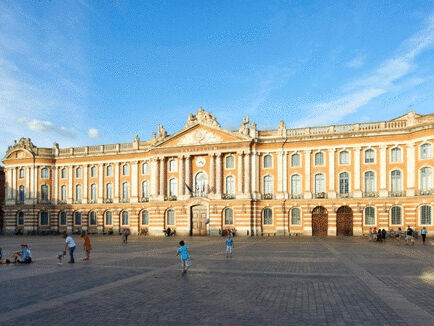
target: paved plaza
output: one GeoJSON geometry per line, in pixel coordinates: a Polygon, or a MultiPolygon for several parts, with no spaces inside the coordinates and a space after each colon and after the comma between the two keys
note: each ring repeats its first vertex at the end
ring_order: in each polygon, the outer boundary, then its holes
{"type": "MultiPolygon", "coordinates": [[[[417,244],[413,247],[391,241],[385,244],[373,243],[361,238],[321,238],[303,237],[281,238],[235,238],[234,257],[226,260],[224,238],[186,238],[192,257],[192,267],[186,276],[182,276],[180,262],[175,253],[179,238],[130,237],[128,245],[122,245],[119,236],[95,236],[91,238],[94,249],[88,262],[79,260],[84,256],[82,246],[76,249],[76,264],[57,265],[56,252],[63,249],[64,241],[60,236],[32,237],[0,236],[4,256],[19,248],[19,243],[29,243],[35,262],[30,265],[0,265],[0,325],[133,325],[138,324],[165,325],[169,324],[222,325],[289,325],[434,325],[434,246],[417,244]]],[[[74,236],[76,243],[80,242],[78,236],[74,236]]]]}

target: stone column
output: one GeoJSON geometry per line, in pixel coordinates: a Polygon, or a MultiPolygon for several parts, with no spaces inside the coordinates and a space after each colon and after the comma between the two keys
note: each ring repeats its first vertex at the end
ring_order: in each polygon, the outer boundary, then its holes
{"type": "Polygon", "coordinates": [[[82,203],[84,204],[88,203],[88,165],[86,164],[82,166],[83,172],[83,192],[82,203]]]}
{"type": "Polygon", "coordinates": [[[407,152],[407,158],[406,162],[407,166],[407,183],[406,196],[413,196],[415,195],[416,181],[415,183],[416,178],[415,163],[415,147],[414,143],[409,143],[406,148],[407,152]]]}
{"type": "Polygon", "coordinates": [[[361,172],[360,157],[361,147],[355,147],[354,150],[354,180],[353,197],[357,198],[361,198],[362,197],[362,193],[360,185],[361,176],[361,172]]]}
{"type": "Polygon", "coordinates": [[[16,200],[17,198],[17,167],[13,167],[11,170],[12,178],[12,200],[16,200]]]}
{"type": "Polygon", "coordinates": [[[179,180],[178,189],[178,193],[180,198],[184,198],[183,197],[185,193],[184,168],[184,159],[182,155],[178,157],[178,159],[179,165],[178,163],[179,168],[178,172],[179,180]]]}
{"type": "Polygon", "coordinates": [[[380,148],[380,189],[379,196],[382,197],[388,197],[387,184],[387,170],[386,168],[387,160],[386,156],[387,152],[387,146],[383,145],[380,148]]]}
{"type": "Polygon", "coordinates": [[[246,196],[246,198],[251,198],[251,181],[250,183],[251,178],[250,163],[251,157],[250,153],[246,153],[244,157],[244,193],[246,196]]]}
{"type": "Polygon", "coordinates": [[[305,185],[304,198],[306,199],[310,199],[312,198],[311,185],[311,150],[307,150],[303,153],[305,153],[305,161],[304,159],[305,167],[305,185]]]}
{"type": "Polygon", "coordinates": [[[137,203],[138,201],[138,166],[139,162],[138,161],[134,161],[133,163],[132,161],[131,172],[131,193],[130,202],[133,203],[137,203]]]}
{"type": "MultiPolygon", "coordinates": [[[[189,155],[187,155],[185,159],[185,182],[192,190],[191,177],[191,156],[189,155]]],[[[186,195],[187,197],[191,197],[192,194],[187,189],[188,193],[186,195]]]]}
{"type": "Polygon", "coordinates": [[[6,168],[6,177],[7,185],[6,200],[12,200],[12,169],[10,168],[6,168]]]}
{"type": "Polygon", "coordinates": [[[222,153],[217,153],[216,160],[216,195],[219,196],[221,195],[222,187],[222,153]]]}
{"type": "Polygon", "coordinates": [[[243,152],[238,152],[237,154],[238,159],[237,168],[237,193],[236,191],[238,197],[239,196],[242,194],[243,190],[243,152]]]}
{"type": "Polygon", "coordinates": [[[284,198],[283,191],[283,152],[278,152],[277,157],[277,190],[276,199],[282,199],[284,198]]]}
{"type": "Polygon", "coordinates": [[[99,164],[98,175],[98,202],[101,203],[103,202],[103,198],[104,198],[103,194],[104,190],[104,168],[103,164],[99,164]]]}
{"type": "Polygon", "coordinates": [[[158,194],[158,162],[156,158],[152,158],[151,161],[150,166],[151,164],[151,177],[150,192],[150,196],[152,199],[156,199],[156,197],[158,194]]]}
{"type": "Polygon", "coordinates": [[[161,157],[160,160],[160,164],[159,183],[159,190],[160,200],[163,200],[165,195],[166,195],[165,190],[165,179],[166,175],[165,166],[165,157],[161,157]]]}
{"type": "Polygon", "coordinates": [[[210,178],[209,185],[210,189],[212,189],[211,193],[214,194],[215,192],[215,155],[216,154],[212,153],[209,155],[210,161],[210,178]]]}
{"type": "Polygon", "coordinates": [[[335,152],[336,150],[337,149],[333,148],[328,150],[329,156],[329,187],[328,198],[336,198],[335,179],[335,152]]]}
{"type": "Polygon", "coordinates": [[[53,187],[53,199],[56,204],[57,204],[58,196],[58,174],[59,170],[57,166],[56,165],[53,169],[54,189],[53,187]]]}
{"type": "Polygon", "coordinates": [[[287,199],[289,198],[288,189],[288,153],[289,152],[285,151],[283,153],[283,163],[282,170],[283,176],[282,174],[283,180],[283,186],[282,190],[284,194],[284,198],[287,199]]]}
{"type": "Polygon", "coordinates": [[[69,166],[68,169],[68,194],[67,192],[68,203],[72,203],[73,199],[73,170],[74,170],[73,166],[69,166]]]}
{"type": "Polygon", "coordinates": [[[31,175],[30,177],[31,172],[31,168],[30,167],[26,167],[25,170],[25,186],[26,196],[24,196],[28,199],[31,199],[31,188],[30,183],[31,175]]]}
{"type": "Polygon", "coordinates": [[[113,202],[115,203],[119,203],[119,189],[120,185],[119,176],[119,169],[120,163],[118,162],[117,161],[114,165],[115,174],[114,191],[114,197],[113,202]]]}

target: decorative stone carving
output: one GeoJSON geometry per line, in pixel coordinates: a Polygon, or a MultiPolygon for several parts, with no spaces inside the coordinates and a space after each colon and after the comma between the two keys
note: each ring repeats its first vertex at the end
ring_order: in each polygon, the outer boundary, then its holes
{"type": "Polygon", "coordinates": [[[249,124],[249,117],[247,116],[248,117],[243,117],[243,119],[238,131],[240,134],[244,135],[248,135],[249,133],[248,122],[249,124]]]}
{"type": "Polygon", "coordinates": [[[35,148],[34,144],[32,143],[30,138],[23,138],[22,136],[18,142],[15,140],[13,145],[9,146],[7,151],[8,153],[17,149],[24,149],[28,150],[33,153],[35,148]]]}
{"type": "Polygon", "coordinates": [[[160,124],[158,126],[158,138],[162,139],[163,138],[167,137],[167,132],[164,127],[160,124]]]}
{"type": "Polygon", "coordinates": [[[259,137],[258,136],[257,126],[256,123],[252,122],[250,126],[250,137],[255,138],[259,137]]]}
{"type": "Polygon", "coordinates": [[[222,138],[210,132],[203,129],[198,129],[193,132],[188,134],[181,138],[177,144],[178,145],[190,145],[203,144],[218,143],[222,141],[223,141],[222,138]]]}
{"type": "Polygon", "coordinates": [[[284,121],[282,119],[279,123],[278,128],[278,132],[279,136],[284,137],[286,136],[286,126],[284,121]]]}
{"type": "Polygon", "coordinates": [[[193,114],[189,114],[185,127],[186,128],[190,127],[199,123],[205,125],[215,128],[221,128],[219,124],[213,114],[207,112],[201,107],[195,115],[193,114]]]}

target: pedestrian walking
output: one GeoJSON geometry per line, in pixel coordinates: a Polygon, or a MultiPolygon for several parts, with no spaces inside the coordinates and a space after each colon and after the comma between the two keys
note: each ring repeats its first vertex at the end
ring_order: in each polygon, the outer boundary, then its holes
{"type": "Polygon", "coordinates": [[[426,240],[426,236],[428,232],[426,228],[427,227],[423,227],[421,231],[421,233],[423,245],[425,245],[426,240]]]}
{"type": "Polygon", "coordinates": [[[406,232],[406,245],[410,244],[408,243],[411,242],[413,246],[414,245],[413,230],[409,225],[406,232]]]}
{"type": "Polygon", "coordinates": [[[129,233],[129,229],[124,229],[123,234],[123,243],[126,244],[127,244],[129,233]]]}
{"type": "Polygon", "coordinates": [[[382,234],[382,240],[384,244],[386,240],[386,231],[383,227],[382,232],[381,236],[382,234]]]}
{"type": "Polygon", "coordinates": [[[228,258],[230,254],[230,259],[231,257],[232,259],[233,243],[233,239],[232,239],[230,234],[229,234],[227,239],[226,242],[226,258],[228,258]]]}
{"type": "Polygon", "coordinates": [[[188,249],[188,247],[182,239],[179,243],[180,247],[177,250],[177,256],[180,255],[181,255],[182,268],[182,275],[186,274],[188,270],[191,265],[191,261],[190,256],[188,249]]]}
{"type": "Polygon", "coordinates": [[[74,251],[76,247],[76,245],[74,241],[70,235],[69,237],[65,231],[63,236],[65,239],[65,246],[64,250],[66,251],[68,248],[69,252],[70,260],[67,262],[70,263],[75,263],[74,256],[74,251]]]}
{"type": "Polygon", "coordinates": [[[89,260],[90,256],[90,251],[92,250],[91,243],[89,236],[87,235],[85,231],[82,231],[81,238],[83,243],[83,247],[85,251],[85,255],[87,255],[81,260],[89,260]]]}

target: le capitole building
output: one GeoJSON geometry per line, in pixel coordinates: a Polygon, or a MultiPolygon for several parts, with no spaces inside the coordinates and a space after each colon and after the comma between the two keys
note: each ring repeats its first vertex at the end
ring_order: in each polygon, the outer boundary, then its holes
{"type": "Polygon", "coordinates": [[[258,131],[256,124],[244,118],[238,130],[224,130],[212,114],[200,109],[196,114],[190,114],[183,129],[169,136],[162,125],[149,141],[141,141],[137,135],[131,143],[64,148],[55,143],[52,148],[38,148],[28,139],[22,138],[9,147],[3,160],[5,175],[4,231],[12,233],[20,229],[24,232],[49,230],[75,232],[81,230],[97,233],[116,232],[127,227],[133,233],[146,231],[153,235],[163,235],[163,230],[169,227],[184,235],[216,235],[227,229],[235,229],[238,235],[359,235],[368,232],[370,228],[403,229],[409,225],[419,230],[424,226],[433,234],[433,172],[434,114],[420,115],[412,112],[389,121],[291,129],[287,129],[283,120],[276,130],[258,131]]]}

